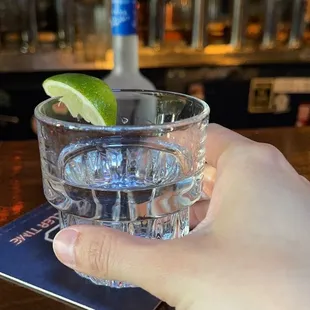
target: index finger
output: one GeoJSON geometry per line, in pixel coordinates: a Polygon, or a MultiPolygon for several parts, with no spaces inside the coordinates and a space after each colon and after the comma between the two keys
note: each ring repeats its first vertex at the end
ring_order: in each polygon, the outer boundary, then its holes
{"type": "Polygon", "coordinates": [[[216,168],[219,159],[230,147],[242,144],[246,144],[253,141],[237,133],[217,124],[213,123],[214,124],[209,124],[207,131],[206,152],[206,162],[212,166],[216,168]]]}

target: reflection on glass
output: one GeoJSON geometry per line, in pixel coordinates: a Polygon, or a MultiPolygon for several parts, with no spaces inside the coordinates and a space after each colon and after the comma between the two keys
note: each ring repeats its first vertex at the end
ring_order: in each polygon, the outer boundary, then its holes
{"type": "MultiPolygon", "coordinates": [[[[40,46],[40,51],[44,51],[53,50],[56,48],[56,43],[57,21],[57,17],[55,9],[56,4],[54,0],[41,0],[36,2],[36,12],[38,32],[38,42],[40,46]]],[[[71,0],[67,0],[68,3],[71,0]]]]}
{"type": "Polygon", "coordinates": [[[165,11],[165,35],[164,40],[166,45],[186,45],[190,44],[191,39],[192,19],[192,0],[170,0],[166,2],[165,11]]]}
{"type": "Polygon", "coordinates": [[[288,43],[291,28],[292,16],[292,8],[293,0],[281,0],[283,1],[278,1],[278,5],[277,6],[276,11],[279,14],[277,28],[277,44],[280,45],[284,45],[288,43]]]}
{"type": "Polygon", "coordinates": [[[84,51],[84,60],[87,61],[103,60],[107,49],[110,45],[110,22],[109,24],[110,8],[109,1],[99,0],[76,0],[76,37],[75,48],[81,49],[84,51]]]}
{"type": "Polygon", "coordinates": [[[300,48],[302,41],[302,34],[304,30],[305,5],[306,4],[304,0],[295,0],[293,1],[292,12],[292,18],[290,36],[288,44],[288,47],[293,49],[298,48],[300,48]]]}
{"type": "Polygon", "coordinates": [[[232,13],[232,1],[224,0],[210,0],[208,7],[208,17],[207,32],[207,40],[208,44],[229,44],[231,35],[232,13]]]}
{"type": "Polygon", "coordinates": [[[58,46],[62,49],[67,49],[71,50],[73,48],[74,38],[74,0],[56,0],[56,8],[58,24],[58,46]]]}
{"type": "Polygon", "coordinates": [[[310,2],[309,0],[306,2],[305,13],[305,27],[303,36],[303,40],[307,47],[309,47],[310,45],[310,2]]]}
{"type": "Polygon", "coordinates": [[[149,15],[149,6],[150,4],[148,0],[141,0],[137,1],[137,22],[138,28],[137,30],[139,38],[140,45],[146,45],[148,40],[148,35],[149,15]]]}
{"type": "Polygon", "coordinates": [[[36,0],[18,0],[19,7],[21,14],[21,37],[22,41],[21,50],[22,53],[31,53],[35,52],[37,45],[37,33],[38,35],[37,27],[36,4],[36,0]]]}
{"type": "Polygon", "coordinates": [[[18,50],[19,48],[21,38],[20,35],[20,26],[19,17],[20,17],[18,4],[16,1],[8,0],[0,0],[0,24],[1,46],[1,50],[11,51],[18,50]]]}
{"type": "Polygon", "coordinates": [[[250,48],[259,46],[262,40],[263,32],[264,18],[265,8],[264,1],[256,0],[249,0],[246,7],[245,14],[245,21],[244,46],[250,48]]]}

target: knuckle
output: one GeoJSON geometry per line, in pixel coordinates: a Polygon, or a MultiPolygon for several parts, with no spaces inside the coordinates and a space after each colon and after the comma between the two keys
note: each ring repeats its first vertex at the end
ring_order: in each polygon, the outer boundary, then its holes
{"type": "Polygon", "coordinates": [[[284,157],[280,151],[274,146],[270,144],[264,143],[258,143],[253,147],[252,154],[253,158],[260,161],[276,163],[283,160],[285,158],[284,157]]]}
{"type": "Polygon", "coordinates": [[[264,143],[258,143],[257,146],[260,150],[260,152],[266,155],[273,156],[273,157],[278,156],[281,154],[279,150],[274,146],[270,144],[264,143]]]}
{"type": "Polygon", "coordinates": [[[91,240],[89,244],[85,254],[87,255],[86,260],[88,263],[88,267],[90,270],[90,272],[96,276],[99,276],[108,279],[110,275],[113,268],[112,264],[114,264],[113,256],[114,256],[113,251],[115,242],[114,241],[115,238],[109,234],[102,234],[95,239],[96,240],[91,240]]]}
{"type": "Polygon", "coordinates": [[[258,143],[250,143],[242,145],[238,145],[232,148],[230,153],[234,160],[236,160],[241,163],[248,164],[249,162],[253,163],[257,162],[258,163],[266,164],[270,163],[275,164],[282,163],[285,159],[282,153],[274,146],[270,144],[264,143],[258,143]]]}

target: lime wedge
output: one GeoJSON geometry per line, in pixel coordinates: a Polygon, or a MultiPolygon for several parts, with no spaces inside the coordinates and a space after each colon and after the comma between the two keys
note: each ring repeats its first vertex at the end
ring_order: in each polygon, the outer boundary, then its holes
{"type": "Polygon", "coordinates": [[[67,73],[48,77],[43,83],[44,90],[49,97],[61,97],[61,100],[66,106],[73,117],[81,117],[86,121],[97,126],[111,126],[116,124],[117,110],[117,102],[113,93],[109,86],[101,80],[97,78],[83,74],[75,73],[67,73]]]}

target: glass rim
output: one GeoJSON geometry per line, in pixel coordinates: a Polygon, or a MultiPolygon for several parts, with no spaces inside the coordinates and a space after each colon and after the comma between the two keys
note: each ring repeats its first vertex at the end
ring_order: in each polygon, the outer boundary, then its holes
{"type": "Polygon", "coordinates": [[[96,132],[96,131],[103,132],[124,132],[128,131],[132,132],[137,131],[153,131],[158,130],[167,131],[173,131],[179,128],[196,123],[203,120],[206,117],[210,115],[210,108],[208,104],[203,100],[189,95],[176,92],[160,90],[127,89],[112,89],[113,93],[136,93],[158,95],[160,94],[176,96],[176,98],[181,98],[194,101],[202,106],[203,110],[198,114],[188,118],[173,122],[161,124],[139,125],[127,125],[105,126],[97,126],[90,124],[78,123],[67,121],[60,120],[46,115],[40,111],[43,106],[52,100],[62,97],[52,97],[45,100],[38,104],[35,108],[34,115],[37,120],[46,124],[58,127],[68,128],[70,130],[75,131],[82,131],[84,130],[96,132]]]}

